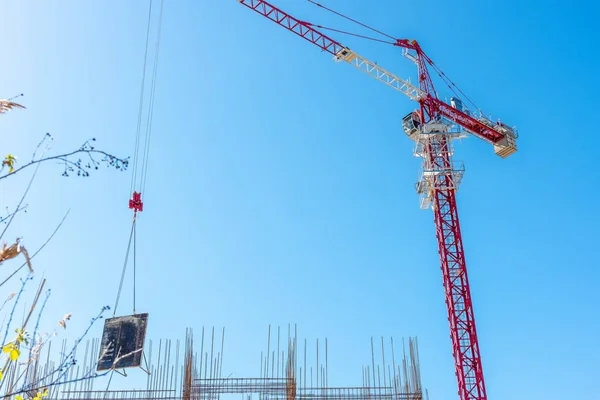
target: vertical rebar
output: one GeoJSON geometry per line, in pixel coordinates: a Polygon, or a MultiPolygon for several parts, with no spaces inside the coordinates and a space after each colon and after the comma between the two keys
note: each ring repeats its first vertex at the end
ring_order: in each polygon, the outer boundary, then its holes
{"type": "Polygon", "coordinates": [[[171,352],[172,344],[172,340],[169,340],[168,345],[168,352],[166,358],[165,358],[167,366],[166,368],[165,383],[165,390],[168,386],[169,382],[169,372],[170,372],[168,367],[171,363],[171,356],[172,350],[171,352]]]}
{"type": "Polygon", "coordinates": [[[384,379],[384,387],[387,387],[386,372],[385,357],[384,344],[384,340],[383,335],[381,338],[382,354],[383,371],[384,379]]]}
{"type": "Polygon", "coordinates": [[[223,355],[224,349],[224,341],[225,331],[225,327],[223,327],[222,334],[222,342],[220,358],[221,357],[219,372],[218,377],[221,378],[222,376],[223,355]]]}
{"type": "Polygon", "coordinates": [[[325,341],[325,387],[327,390],[328,384],[328,341],[326,336],[325,341]]]}
{"type": "Polygon", "coordinates": [[[200,360],[199,375],[199,377],[202,378],[203,367],[202,363],[203,359],[204,347],[204,343],[205,331],[204,326],[202,327],[201,340],[200,360]]]}
{"type": "Polygon", "coordinates": [[[397,395],[398,393],[397,383],[396,374],[395,353],[394,348],[393,338],[390,338],[391,342],[392,354],[392,363],[394,374],[394,394],[397,395]]]}
{"type": "Polygon", "coordinates": [[[204,354],[204,379],[207,379],[208,361],[208,352],[207,350],[204,354]]]}
{"type": "MultiPolygon", "coordinates": [[[[387,367],[388,376],[388,380],[390,383],[391,386],[392,384],[392,380],[391,369],[390,365],[387,365],[388,369],[387,367]]],[[[393,389],[392,392],[393,394],[393,389]]],[[[395,396],[395,393],[394,394],[395,396]]]]}
{"type": "Polygon", "coordinates": [[[371,337],[371,342],[372,360],[372,368],[373,380],[373,384],[375,385],[377,381],[376,382],[375,375],[375,371],[374,354],[373,337],[371,337]]]}
{"type": "MultiPolygon", "coordinates": [[[[158,354],[157,369],[159,372],[156,374],[160,374],[160,366],[162,354],[162,339],[160,339],[159,342],[158,354]]],[[[157,375],[156,380],[156,384],[158,384],[159,378],[157,375]]],[[[157,387],[158,389],[158,386],[157,387]]]]}
{"type": "Polygon", "coordinates": [[[268,373],[269,371],[269,360],[271,353],[270,347],[271,331],[271,325],[269,325],[268,334],[268,339],[267,356],[267,361],[266,372],[267,372],[266,376],[268,379],[269,375],[268,373]]]}
{"type": "Polygon", "coordinates": [[[212,380],[213,376],[213,368],[214,350],[214,325],[212,328],[211,351],[210,354],[210,377],[212,380]]]}
{"type": "MultiPolygon", "coordinates": [[[[176,357],[175,370],[174,381],[174,385],[181,387],[181,385],[177,385],[178,380],[179,366],[180,345],[180,341],[178,340],[177,340],[176,345],[176,357]]],[[[192,336],[192,331],[190,330],[187,334],[186,336],[192,336]]]]}
{"type": "Polygon", "coordinates": [[[304,388],[306,388],[307,381],[306,380],[307,371],[306,364],[306,358],[307,344],[307,340],[305,337],[304,344],[305,344],[304,349],[304,388]]]}
{"type": "Polygon", "coordinates": [[[316,374],[316,386],[318,389],[319,385],[319,350],[318,337],[316,340],[316,366],[315,370],[316,374]]]}

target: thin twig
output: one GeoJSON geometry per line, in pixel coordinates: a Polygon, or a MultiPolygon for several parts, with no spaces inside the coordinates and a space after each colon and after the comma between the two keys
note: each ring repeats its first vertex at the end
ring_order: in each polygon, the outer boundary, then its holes
{"type": "MultiPolygon", "coordinates": [[[[18,204],[16,209],[18,210],[21,206],[27,195],[36,176],[39,169],[39,163],[36,167],[36,168],[22,197],[18,204]]],[[[17,213],[15,212],[14,212],[11,217],[9,221],[7,223],[3,231],[0,235],[0,240],[2,239],[5,233],[11,224],[13,220],[17,213]]]]}
{"type": "MultiPolygon", "coordinates": [[[[9,320],[6,326],[6,330],[1,344],[2,346],[6,343],[6,339],[8,336],[8,331],[13,318],[16,307],[17,306],[22,293],[23,293],[27,282],[31,279],[31,274],[30,272],[27,276],[22,282],[21,288],[17,295],[17,298],[10,314],[9,319],[9,320]]],[[[1,388],[1,383],[0,386],[1,388]]]]}
{"type": "MultiPolygon", "coordinates": [[[[11,293],[0,307],[0,312],[3,309],[6,304],[16,296],[16,292],[12,292],[14,293],[11,293]]],[[[3,325],[4,321],[3,321],[1,325],[0,326],[3,325]]]]}
{"type": "MultiPolygon", "coordinates": [[[[0,236],[0,241],[7,230],[18,212],[21,208],[22,204],[26,197],[36,176],[39,169],[39,165],[38,163],[34,172],[24,193],[16,208],[16,211],[12,213],[9,220],[0,236]]],[[[47,133],[42,141],[40,142],[36,148],[36,152],[45,140],[46,138],[51,136],[47,133]]],[[[47,149],[47,148],[42,152],[42,157],[47,149]]],[[[4,175],[7,176],[9,175],[4,175]]]]}
{"type": "MultiPolygon", "coordinates": [[[[55,235],[63,224],[66,218],[70,212],[70,208],[64,216],[61,221],[50,236],[46,241],[30,258],[30,260],[34,258],[50,241],[55,235]]],[[[0,282],[0,287],[1,287],[9,280],[20,271],[23,267],[27,265],[27,263],[23,263],[23,264],[1,283],[0,282]]]]}
{"type": "MultiPolygon", "coordinates": [[[[57,372],[62,372],[66,373],[69,367],[67,364],[69,360],[75,352],[79,344],[85,337],[96,321],[102,318],[105,311],[109,310],[111,308],[108,306],[104,306],[101,310],[99,314],[91,320],[90,324],[84,332],[75,342],[75,344],[69,353],[65,356],[59,365],[53,371],[49,372],[43,377],[37,380],[40,382],[49,377],[53,375],[57,372]]],[[[63,374],[59,375],[59,379],[62,378],[63,374]]]]}
{"type": "MultiPolygon", "coordinates": [[[[53,137],[52,136],[50,133],[46,133],[42,139],[38,144],[36,147],[34,152],[32,156],[32,160],[34,160],[36,156],[38,151],[43,144],[49,139],[51,141],[53,141],[53,137]]],[[[50,149],[50,145],[48,144],[42,153],[42,155],[47,151],[50,149]]]]}
{"type": "Polygon", "coordinates": [[[15,211],[11,213],[8,210],[8,206],[7,209],[8,214],[4,217],[0,218],[0,223],[2,223],[9,219],[15,214],[19,212],[24,210],[26,211],[28,207],[28,204],[25,204],[25,205],[21,207],[16,209],[15,211]]]}
{"type": "MultiPolygon", "coordinates": [[[[45,278],[41,283],[36,295],[34,299],[34,301],[26,318],[22,325],[20,332],[24,331],[28,322],[38,302],[46,282],[45,278]]],[[[9,389],[11,392],[18,381],[18,380],[14,382],[13,382],[12,386],[9,389]]],[[[29,369],[29,364],[24,372],[26,375],[29,369]]],[[[6,370],[6,365],[5,368],[6,370]]]]}
{"type": "MultiPolygon", "coordinates": [[[[24,291],[26,283],[31,279],[31,273],[29,273],[25,279],[26,280],[22,280],[22,285],[20,290],[18,293],[17,298],[10,314],[9,320],[6,326],[6,330],[2,342],[2,346],[6,345],[6,340],[8,336],[8,331],[14,315],[15,310],[18,304],[21,295],[24,291]]],[[[5,380],[1,380],[0,383],[0,389],[4,386],[5,380]]],[[[3,369],[1,370],[5,371],[10,359],[8,359],[3,369]]]]}

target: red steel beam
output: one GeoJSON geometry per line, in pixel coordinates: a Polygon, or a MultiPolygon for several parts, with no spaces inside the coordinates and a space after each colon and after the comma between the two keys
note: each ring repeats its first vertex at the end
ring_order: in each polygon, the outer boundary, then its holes
{"type": "Polygon", "coordinates": [[[265,1],[261,0],[237,0],[242,4],[273,21],[292,32],[314,44],[333,55],[337,55],[344,47],[343,45],[313,28],[307,23],[299,20],[293,17],[265,1]]]}
{"type": "MultiPolygon", "coordinates": [[[[433,209],[445,294],[456,373],[458,381],[459,394],[460,400],[487,400],[473,308],[456,202],[453,178],[453,174],[439,174],[435,179],[433,198],[433,209]]],[[[452,170],[447,138],[442,136],[430,139],[427,149],[429,160],[434,170],[447,171],[452,170]]]]}

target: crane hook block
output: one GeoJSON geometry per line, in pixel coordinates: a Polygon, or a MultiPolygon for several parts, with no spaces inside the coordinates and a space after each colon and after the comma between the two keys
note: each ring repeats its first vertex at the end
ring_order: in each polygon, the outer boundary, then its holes
{"type": "Polygon", "coordinates": [[[133,192],[132,200],[131,198],[129,201],[129,208],[134,210],[135,213],[143,211],[143,203],[141,199],[141,193],[139,192],[133,192]]]}

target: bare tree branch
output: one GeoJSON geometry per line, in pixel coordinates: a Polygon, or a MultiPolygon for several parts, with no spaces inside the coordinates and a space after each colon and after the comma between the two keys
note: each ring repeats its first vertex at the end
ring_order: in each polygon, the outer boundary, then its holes
{"type": "MultiPolygon", "coordinates": [[[[46,241],[34,254],[30,256],[30,260],[34,258],[50,241],[55,235],[61,227],[62,226],[70,211],[69,209],[66,214],[64,216],[61,221],[50,236],[46,241]]],[[[2,286],[16,274],[28,263],[24,263],[18,268],[8,277],[1,283],[0,282],[0,287],[2,286]]]]}
{"type": "MultiPolygon", "coordinates": [[[[120,158],[102,150],[97,149],[90,143],[95,141],[95,138],[85,142],[79,149],[66,153],[58,155],[35,159],[36,152],[34,152],[34,156],[30,162],[5,174],[0,176],[0,180],[5,179],[33,165],[53,160],[59,161],[63,164],[65,169],[62,175],[68,177],[70,172],[76,172],[78,176],[89,177],[89,170],[94,169],[98,169],[100,164],[103,163],[110,167],[120,170],[125,171],[129,164],[129,158],[120,158]],[[87,156],[87,164],[80,158],[76,159],[72,159],[72,157],[79,154],[87,156]],[[102,157],[99,161],[93,157],[98,156],[102,157]]],[[[38,148],[44,143],[44,139],[38,146],[38,148]]],[[[2,165],[1,172],[5,165],[2,165]]],[[[46,134],[45,138],[50,135],[46,134]]]]}

